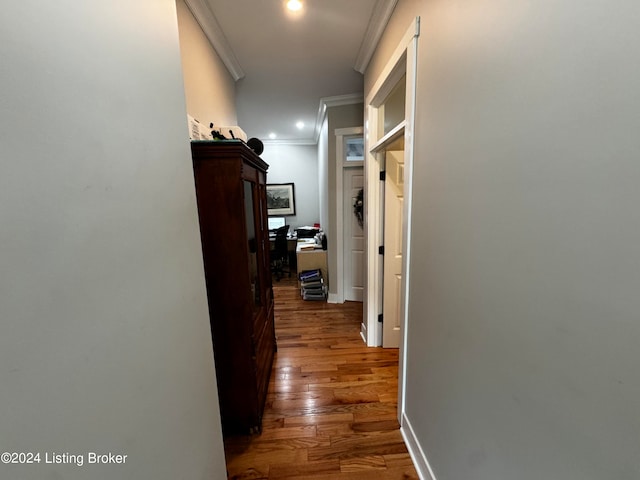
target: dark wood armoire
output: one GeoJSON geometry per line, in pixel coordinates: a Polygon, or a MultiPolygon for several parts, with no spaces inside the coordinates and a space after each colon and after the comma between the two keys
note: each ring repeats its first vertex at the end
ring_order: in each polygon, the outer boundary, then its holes
{"type": "Polygon", "coordinates": [[[267,219],[266,190],[266,172],[269,166],[241,141],[196,141],[191,143],[207,292],[223,431],[224,435],[253,433],[261,430],[262,417],[276,345],[274,325],[274,305],[269,257],[270,246],[267,219]]]}

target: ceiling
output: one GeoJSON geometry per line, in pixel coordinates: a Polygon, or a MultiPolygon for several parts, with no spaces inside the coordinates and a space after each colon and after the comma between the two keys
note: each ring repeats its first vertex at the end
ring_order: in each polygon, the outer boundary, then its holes
{"type": "Polygon", "coordinates": [[[303,8],[299,14],[293,14],[285,8],[286,0],[185,0],[207,36],[236,82],[236,106],[239,126],[251,137],[258,137],[266,143],[316,144],[324,105],[330,106],[362,101],[364,72],[397,0],[302,0],[303,8]],[[296,122],[304,122],[304,128],[297,128],[296,122]],[[273,132],[275,139],[268,139],[273,132]]]}

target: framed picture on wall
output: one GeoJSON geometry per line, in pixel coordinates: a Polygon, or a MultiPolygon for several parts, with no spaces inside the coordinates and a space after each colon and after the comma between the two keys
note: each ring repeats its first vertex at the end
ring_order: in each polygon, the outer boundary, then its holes
{"type": "Polygon", "coordinates": [[[266,191],[268,215],[295,215],[295,206],[294,183],[287,183],[283,184],[266,184],[266,191]]]}

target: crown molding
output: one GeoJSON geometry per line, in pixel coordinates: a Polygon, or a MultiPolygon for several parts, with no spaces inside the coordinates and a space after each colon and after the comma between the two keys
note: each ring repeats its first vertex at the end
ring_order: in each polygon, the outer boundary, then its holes
{"type": "Polygon", "coordinates": [[[374,53],[379,41],[394,10],[398,0],[378,0],[375,5],[366,31],[355,62],[354,69],[360,73],[364,74],[374,53]]]}
{"type": "Polygon", "coordinates": [[[265,147],[270,146],[282,145],[299,146],[312,146],[317,144],[317,141],[311,138],[305,139],[268,139],[262,140],[265,147]]]}
{"type": "Polygon", "coordinates": [[[323,105],[326,105],[327,108],[353,104],[360,103],[364,103],[364,97],[362,93],[355,93],[351,94],[348,94],[336,96],[324,97],[320,99],[320,106],[319,110],[321,110],[323,105]]]}
{"type": "Polygon", "coordinates": [[[324,97],[320,99],[320,102],[315,127],[314,139],[316,144],[319,141],[322,125],[327,114],[327,109],[333,107],[360,103],[364,103],[364,96],[360,92],[355,94],[350,94],[328,97],[324,97]]]}
{"type": "Polygon", "coordinates": [[[221,27],[212,11],[205,0],[184,0],[187,6],[202,29],[212,46],[220,57],[233,79],[236,81],[246,76],[225,36],[221,27]]]}

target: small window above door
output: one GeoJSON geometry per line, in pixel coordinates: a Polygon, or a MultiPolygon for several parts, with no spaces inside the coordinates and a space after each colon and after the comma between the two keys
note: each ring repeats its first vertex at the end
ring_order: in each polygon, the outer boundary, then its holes
{"type": "Polygon", "coordinates": [[[361,137],[347,137],[345,140],[345,160],[348,162],[360,162],[364,161],[364,137],[360,136],[361,137]]]}

